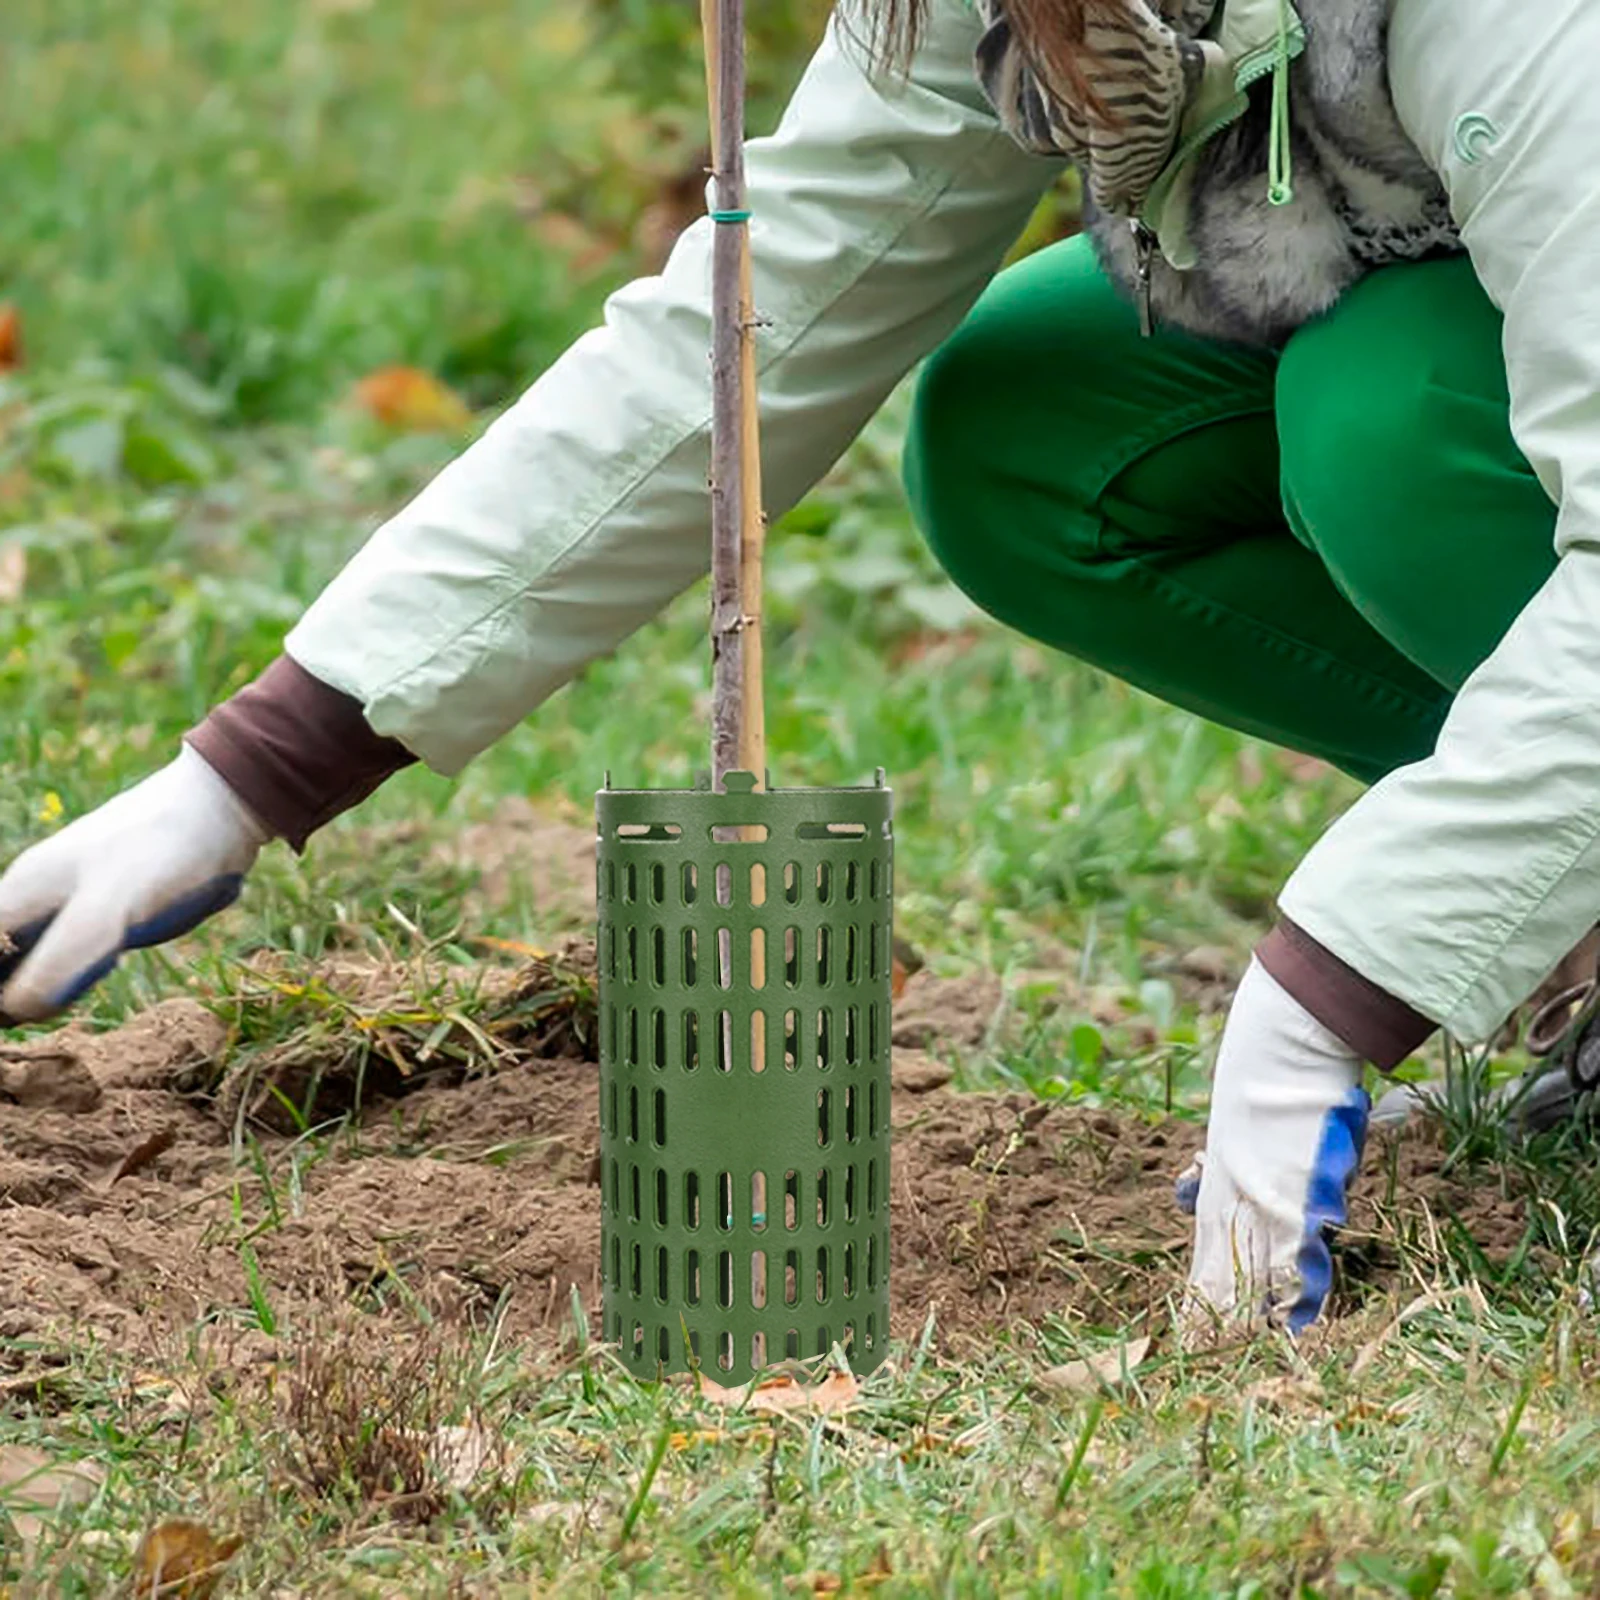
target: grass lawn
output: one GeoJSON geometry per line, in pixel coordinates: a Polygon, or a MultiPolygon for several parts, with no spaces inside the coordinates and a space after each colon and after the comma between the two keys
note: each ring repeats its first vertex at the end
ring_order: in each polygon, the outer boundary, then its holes
{"type": "MultiPolygon", "coordinates": [[[[293,1285],[297,1229],[321,1184],[381,1198],[476,1164],[497,1182],[537,1184],[552,1157],[515,1122],[475,1143],[387,1102],[262,1126],[238,1117],[192,1198],[158,1151],[117,1190],[131,1222],[230,1258],[236,1284],[179,1320],[153,1295],[146,1337],[38,1330],[50,1286],[0,1278],[0,1522],[0,1594],[102,1595],[129,1581],[145,1531],[182,1516],[241,1538],[220,1594],[1588,1595],[1600,1584],[1600,1354],[1582,1268],[1600,1214],[1588,1152],[1569,1143],[1513,1150],[1466,1095],[1431,1132],[1428,1193],[1378,1179],[1340,1322],[1300,1350],[1272,1342],[1191,1358],[1163,1338],[1159,1305],[1181,1280],[1172,1260],[1136,1262],[1154,1344],[1129,1374],[1115,1363],[1127,1326],[1072,1297],[1074,1263],[1124,1250],[1055,1218],[1042,1249],[1061,1255],[1059,1314],[1010,1316],[985,1268],[983,1336],[958,1306],[908,1328],[847,1413],[772,1415],[626,1379],[558,1278],[537,1317],[493,1294],[479,1315],[443,1315],[426,1272],[349,1281],[349,1261],[305,1252],[315,1294],[293,1285]],[[51,1517],[33,1527],[15,1464],[36,1459],[51,1517]],[[484,1459],[453,1472],[439,1441],[467,1439],[484,1459]],[[1112,1351],[1105,1382],[1057,1368],[1112,1351]]],[[[661,0],[233,0],[10,0],[0,65],[0,300],[18,309],[27,363],[0,384],[0,857],[165,761],[183,729],[271,660],[289,623],[369,531],[466,440],[386,429],[348,401],[361,376],[396,363],[438,374],[486,421],[594,316],[604,290],[652,260],[699,160],[692,7],[661,0]]],[[[922,1042],[968,1105],[1049,1109],[1052,1129],[1186,1130],[1197,1128],[1222,1003],[1296,858],[1356,793],[1341,777],[1192,719],[1017,639],[974,615],[920,551],[897,490],[903,395],[772,540],[769,651],[770,746],[780,782],[856,782],[885,766],[897,791],[898,925],[933,984],[998,983],[975,1029],[922,1042]]],[[[184,1095],[195,1118],[267,1059],[377,1060],[370,1039],[399,1040],[406,1073],[448,1057],[463,1096],[529,1067],[501,1041],[505,987],[530,950],[583,927],[582,897],[494,843],[505,831],[569,851],[600,781],[682,785],[704,761],[705,595],[697,591],[572,685],[453,784],[408,772],[296,860],[275,849],[239,908],[180,949],[131,959],[80,1011],[98,1034],[183,995],[218,1019],[220,1044],[184,1095]]],[[[113,1285],[121,1263],[82,1260],[107,1190],[59,1177],[72,1152],[7,1151],[25,1108],[0,1121],[0,1240],[59,1235],[61,1270],[113,1285]]],[[[770,119],[817,9],[774,5],[759,18],[760,116],[770,119]]],[[[1010,1144],[984,1175],[986,1196],[1012,1182],[1010,1144]]]]}

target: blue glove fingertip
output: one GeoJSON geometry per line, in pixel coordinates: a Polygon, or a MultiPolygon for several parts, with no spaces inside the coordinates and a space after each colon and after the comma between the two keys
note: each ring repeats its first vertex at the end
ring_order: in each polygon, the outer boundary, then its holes
{"type": "Polygon", "coordinates": [[[1308,1183],[1302,1244],[1297,1260],[1300,1291],[1288,1311],[1287,1326],[1292,1335],[1301,1333],[1318,1318],[1332,1287],[1331,1233],[1347,1221],[1347,1195],[1361,1161],[1372,1102],[1364,1089],[1357,1087],[1328,1112],[1308,1183]]]}

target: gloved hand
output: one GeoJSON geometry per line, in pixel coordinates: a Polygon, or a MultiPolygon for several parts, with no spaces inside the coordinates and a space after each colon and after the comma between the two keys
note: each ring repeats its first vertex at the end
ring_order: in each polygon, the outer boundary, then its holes
{"type": "Polygon", "coordinates": [[[0,1012],[13,1022],[40,1020],[66,1008],[110,971],[124,950],[148,947],[182,935],[238,898],[243,880],[268,836],[219,775],[186,745],[172,764],[20,855],[0,879],[0,933],[9,947],[0,951],[0,1012]]]}
{"type": "Polygon", "coordinates": [[[1346,1220],[1346,1196],[1361,1156],[1370,1111],[1359,1058],[1299,1005],[1260,965],[1253,961],[1237,991],[1218,1056],[1204,1157],[1178,1181],[1178,1202],[1195,1216],[1194,1252],[1184,1319],[1187,1334],[1197,1338],[1221,1324],[1266,1321],[1300,1334],[1319,1316],[1331,1285],[1332,1266],[1326,1234],[1346,1220]]]}

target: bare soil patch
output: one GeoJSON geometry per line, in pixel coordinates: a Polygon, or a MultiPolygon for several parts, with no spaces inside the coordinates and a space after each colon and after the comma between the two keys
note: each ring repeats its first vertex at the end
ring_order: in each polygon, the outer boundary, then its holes
{"type": "Polygon", "coordinates": [[[502,803],[488,819],[462,827],[437,853],[440,860],[450,866],[468,869],[476,874],[476,888],[468,895],[464,910],[469,920],[481,920],[485,913],[523,895],[538,909],[541,920],[553,928],[578,928],[592,922],[595,890],[595,831],[592,819],[586,819],[576,808],[513,798],[502,803]]]}
{"type": "MultiPolygon", "coordinates": [[[[238,1099],[214,1093],[224,1025],[196,1002],[176,999],[102,1036],[75,1027],[0,1053],[0,1337],[0,1366],[25,1367],[42,1349],[92,1336],[142,1350],[201,1326],[232,1347],[263,1343],[259,1301],[281,1322],[332,1297],[378,1307],[416,1296],[469,1320],[501,1313],[510,1337],[564,1338],[575,1284],[591,1312],[599,1308],[596,1068],[585,1060],[541,1057],[536,1030],[488,1073],[420,1072],[384,1086],[340,1133],[317,1139],[240,1119],[238,1099]],[[67,1085],[55,1101],[40,1084],[67,1085]]],[[[920,1046],[981,1037],[998,997],[992,983],[918,976],[897,1029],[895,1200],[895,1335],[915,1338],[931,1311],[942,1338],[956,1346],[1053,1315],[1080,1327],[1120,1328],[1161,1319],[1181,1285],[1187,1225],[1172,1200],[1172,1181],[1200,1144],[1200,1128],[1004,1095],[952,1093],[947,1068],[920,1046]]],[[[1398,1241],[1445,1214],[1459,1217],[1491,1259],[1511,1254],[1524,1234],[1522,1202],[1443,1171],[1443,1153],[1426,1134],[1374,1152],[1343,1248],[1353,1292],[1395,1283],[1405,1260],[1398,1241]]],[[[545,1041],[565,1049],[573,1035],[559,1031],[545,1041]]]]}

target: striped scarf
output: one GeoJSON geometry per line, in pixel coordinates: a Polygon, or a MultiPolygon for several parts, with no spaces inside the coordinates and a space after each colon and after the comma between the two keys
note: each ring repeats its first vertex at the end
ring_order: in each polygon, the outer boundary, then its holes
{"type": "Polygon", "coordinates": [[[1082,63],[1091,88],[1116,119],[1108,128],[1069,98],[1053,97],[1024,57],[1006,14],[1007,0],[973,0],[986,27],[977,52],[978,75],[1005,129],[1026,149],[1075,162],[1086,190],[1086,225],[1105,269],[1141,307],[1147,326],[1171,325],[1205,337],[1276,347],[1374,267],[1461,249],[1445,190],[1401,126],[1388,86],[1385,39],[1393,0],[1302,0],[1305,48],[1287,75],[1288,115],[1280,118],[1272,79],[1257,81],[1239,118],[1193,154],[1185,200],[1186,267],[1171,266],[1138,221],[1152,186],[1171,160],[1188,103],[1217,45],[1200,38],[1228,0],[1123,0],[1121,18],[1091,24],[1082,63]],[[1286,196],[1271,189],[1271,153],[1280,135],[1287,138],[1294,183],[1286,196]]]}
{"type": "Polygon", "coordinates": [[[1012,138],[1035,153],[1072,159],[1081,170],[1090,199],[1102,213],[1134,215],[1172,154],[1185,105],[1203,70],[1204,58],[1196,37],[1211,19],[1218,0],[1128,0],[1123,15],[1114,21],[1098,16],[1088,22],[1084,56],[1087,79],[1114,125],[1092,115],[1085,106],[1052,96],[1024,57],[1001,0],[978,0],[977,9],[986,28],[977,52],[978,73],[986,94],[1012,138]]]}

